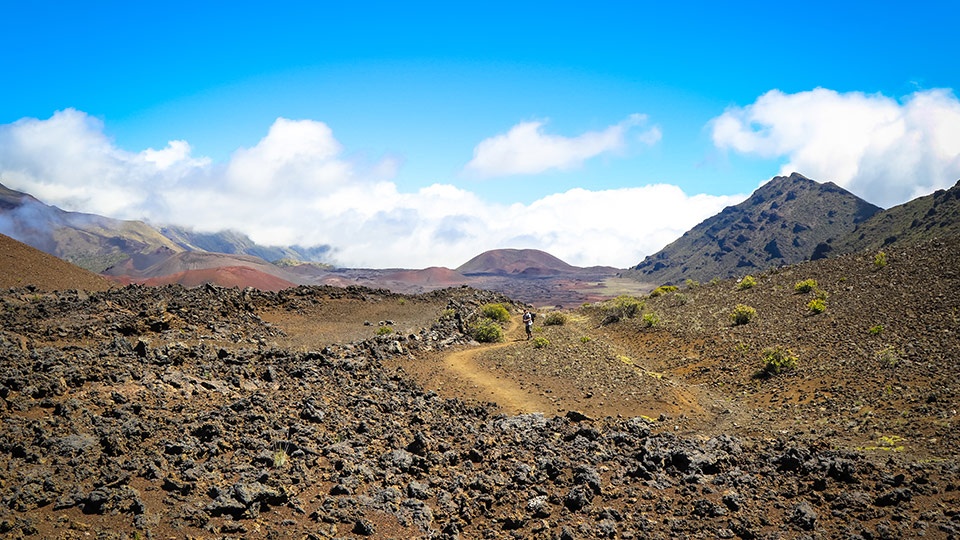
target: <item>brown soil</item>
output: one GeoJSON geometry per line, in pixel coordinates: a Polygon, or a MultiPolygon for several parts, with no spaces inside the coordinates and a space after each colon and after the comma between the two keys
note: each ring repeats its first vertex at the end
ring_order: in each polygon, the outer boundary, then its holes
{"type": "MultiPolygon", "coordinates": [[[[535,341],[527,341],[517,326],[521,306],[489,292],[457,288],[412,297],[363,288],[297,288],[274,293],[211,287],[130,287],[97,293],[11,290],[0,296],[0,396],[4,410],[0,455],[0,532],[18,537],[129,538],[133,533],[157,538],[496,537],[698,537],[705,538],[960,536],[960,436],[955,428],[960,381],[960,238],[889,251],[886,266],[875,266],[872,253],[777,269],[756,275],[757,286],[743,290],[732,281],[695,285],[646,300],[642,314],[612,323],[603,303],[566,311],[566,324],[545,326],[546,310],[537,317],[535,341]],[[464,334],[482,303],[501,301],[515,314],[502,344],[477,344],[464,334]],[[762,374],[761,351],[775,345],[791,350],[798,358],[797,368],[775,375],[762,374]],[[734,326],[728,315],[735,304],[752,305],[758,314],[747,324],[734,326]],[[798,294],[794,285],[805,279],[816,279],[817,290],[798,294]],[[826,311],[814,315],[807,306],[817,296],[825,298],[826,311]]],[[[30,252],[0,267],[0,275],[43,266],[30,252]]],[[[71,273],[49,275],[48,290],[80,289],[71,273]]]]}

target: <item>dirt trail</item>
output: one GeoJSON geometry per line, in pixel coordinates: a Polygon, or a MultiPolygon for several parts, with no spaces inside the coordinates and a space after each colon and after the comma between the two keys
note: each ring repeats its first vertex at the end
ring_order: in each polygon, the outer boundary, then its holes
{"type": "Polygon", "coordinates": [[[443,367],[453,378],[464,380],[473,385],[475,389],[475,397],[489,400],[498,404],[501,410],[509,414],[516,414],[536,412],[548,412],[554,409],[555,405],[520,387],[516,382],[505,375],[498,375],[476,361],[479,353],[487,353],[493,350],[509,347],[516,341],[520,341],[524,339],[518,320],[512,319],[505,332],[505,341],[453,352],[443,357],[443,367]]]}

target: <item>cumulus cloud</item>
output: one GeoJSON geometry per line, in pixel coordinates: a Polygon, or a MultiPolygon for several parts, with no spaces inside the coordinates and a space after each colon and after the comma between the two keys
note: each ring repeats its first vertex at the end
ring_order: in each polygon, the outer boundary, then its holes
{"type": "Polygon", "coordinates": [[[76,110],[65,110],[46,120],[26,119],[0,127],[0,182],[68,210],[91,212],[124,219],[145,219],[156,224],[174,223],[209,232],[230,229],[243,232],[262,245],[333,245],[336,264],[353,267],[456,267],[484,250],[505,247],[543,249],[575,265],[631,266],[725,206],[742,201],[743,197],[688,196],[675,186],[659,185],[600,191],[577,189],[548,196],[529,204],[502,205],[485,201],[472,192],[447,184],[434,184],[409,192],[400,191],[393,179],[397,165],[389,159],[364,164],[349,160],[328,126],[318,121],[278,119],[254,146],[238,149],[225,164],[194,156],[187,142],[173,140],[165,148],[131,152],[117,147],[104,133],[103,123],[76,110]]]}
{"type": "Polygon", "coordinates": [[[917,92],[900,101],[879,94],[843,93],[821,88],[789,95],[773,89],[748,106],[729,109],[711,122],[713,142],[720,148],[770,158],[787,158],[780,173],[796,171],[820,181],[833,181],[875,204],[888,207],[954,184],[960,177],[960,101],[948,90],[930,90],[917,92]]]}
{"type": "MultiPolygon", "coordinates": [[[[587,132],[572,138],[543,133],[544,121],[520,122],[506,133],[483,140],[475,147],[472,160],[464,167],[466,172],[482,178],[523,174],[537,174],[553,169],[565,170],[579,167],[587,160],[601,154],[623,150],[627,145],[627,135],[632,129],[645,123],[647,119],[645,115],[633,114],[623,121],[600,131],[587,132]]],[[[662,138],[659,128],[653,127],[638,135],[636,140],[646,145],[653,145],[662,138]]]]}

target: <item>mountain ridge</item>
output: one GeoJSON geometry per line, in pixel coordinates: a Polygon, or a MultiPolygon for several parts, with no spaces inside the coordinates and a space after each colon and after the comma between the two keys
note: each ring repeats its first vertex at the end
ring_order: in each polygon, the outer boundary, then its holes
{"type": "Polygon", "coordinates": [[[831,182],[819,183],[798,173],[775,177],[753,192],[748,199],[737,205],[727,207],[719,213],[703,221],[655,254],[648,256],[626,274],[644,281],[675,284],[685,280],[704,281],[717,277],[727,278],[772,267],[797,263],[810,259],[818,245],[853,231],[856,225],[870,218],[881,209],[831,182]]]}

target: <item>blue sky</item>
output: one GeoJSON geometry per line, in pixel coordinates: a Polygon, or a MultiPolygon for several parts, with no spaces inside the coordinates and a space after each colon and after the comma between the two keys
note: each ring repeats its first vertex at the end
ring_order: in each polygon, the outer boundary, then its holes
{"type": "Polygon", "coordinates": [[[893,3],[673,3],[613,2],[570,3],[274,2],[101,2],[72,4],[41,1],[0,5],[0,48],[17,53],[0,56],[0,182],[62,207],[157,223],[173,222],[203,229],[234,228],[263,243],[332,244],[337,263],[350,266],[456,266],[485,249],[516,246],[544,249],[574,264],[633,265],[724,206],[738,202],[766,179],[796,170],[819,181],[834,181],[877,205],[889,206],[955,183],[960,176],[959,47],[953,33],[960,10],[952,2],[893,3]]]}

